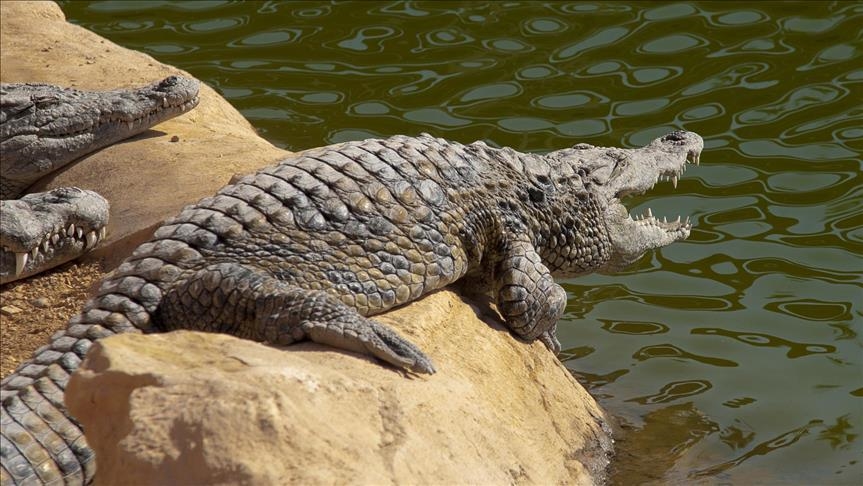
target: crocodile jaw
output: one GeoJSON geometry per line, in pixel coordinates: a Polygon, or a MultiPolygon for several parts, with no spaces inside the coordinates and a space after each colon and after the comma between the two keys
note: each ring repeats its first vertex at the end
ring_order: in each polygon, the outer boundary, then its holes
{"type": "Polygon", "coordinates": [[[692,227],[689,216],[683,219],[679,216],[669,222],[665,216],[661,220],[655,217],[649,207],[643,215],[631,216],[621,200],[629,196],[645,193],[662,180],[671,181],[675,188],[688,163],[698,164],[703,146],[701,137],[691,132],[677,131],[656,139],[644,148],[633,150],[620,150],[624,155],[613,170],[610,177],[602,186],[602,191],[608,199],[605,216],[606,226],[612,246],[612,253],[603,271],[619,270],[635,262],[648,251],[686,239],[689,235],[692,227]]]}
{"type": "Polygon", "coordinates": [[[667,221],[664,217],[662,221],[652,216],[650,209],[644,216],[630,217],[628,211],[624,205],[618,202],[610,205],[606,212],[606,225],[610,241],[612,245],[612,254],[602,271],[618,271],[633,263],[643,256],[646,252],[688,238],[692,226],[687,216],[683,221],[679,215],[675,221],[667,221]]]}
{"type": "Polygon", "coordinates": [[[78,257],[93,248],[105,237],[109,211],[108,202],[96,193],[72,187],[64,187],[48,192],[27,195],[20,199],[0,201],[0,210],[3,214],[0,224],[0,285],[24,278],[78,257]]]}

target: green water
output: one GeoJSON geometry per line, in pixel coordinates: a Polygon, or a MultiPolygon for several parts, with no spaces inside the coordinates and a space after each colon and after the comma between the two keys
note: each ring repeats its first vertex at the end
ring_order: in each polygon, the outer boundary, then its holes
{"type": "Polygon", "coordinates": [[[696,225],[690,239],[652,254],[623,275],[586,277],[565,283],[572,299],[560,327],[565,363],[622,424],[613,483],[798,484],[863,484],[863,277],[863,186],[860,175],[863,146],[863,4],[848,2],[768,3],[583,3],[495,2],[455,3],[209,2],[78,2],[62,4],[69,19],[119,43],[187,70],[226,96],[272,143],[293,150],[347,140],[423,131],[464,142],[480,139],[526,151],[547,151],[578,143],[636,146],[677,127],[699,132],[707,141],[701,167],[689,170],[675,191],[668,183],[629,203],[632,211],[691,215],[696,225]]]}

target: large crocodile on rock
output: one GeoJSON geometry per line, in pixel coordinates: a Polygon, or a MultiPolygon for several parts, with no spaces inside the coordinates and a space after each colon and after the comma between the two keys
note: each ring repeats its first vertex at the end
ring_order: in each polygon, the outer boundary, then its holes
{"type": "Polygon", "coordinates": [[[140,88],[106,91],[84,91],[45,84],[0,84],[0,150],[2,157],[0,170],[0,284],[27,277],[75,258],[94,247],[105,235],[109,206],[106,200],[94,192],[75,188],[61,188],[46,192],[24,195],[27,189],[41,178],[92,152],[143,132],[155,125],[192,109],[198,102],[199,82],[180,76],[172,76],[140,88]]]}
{"type": "Polygon", "coordinates": [[[676,183],[689,161],[697,163],[704,142],[697,134],[677,130],[638,149],[602,148],[584,144],[542,155],[490,147],[480,142],[464,145],[425,135],[343,143],[307,151],[240,179],[169,219],[104,282],[84,310],[13,374],[3,380],[0,446],[2,483],[89,482],[95,473],[95,460],[76,422],[65,412],[63,390],[94,340],[125,332],[159,332],[182,328],[227,333],[258,341],[287,344],[306,339],[375,357],[394,366],[420,373],[434,373],[433,363],[419,348],[370,317],[466,277],[484,282],[509,330],[526,341],[541,339],[552,351],[559,351],[554,328],[565,307],[566,293],[552,278],[621,269],[648,251],[688,237],[690,221],[661,222],[651,215],[631,217],[620,200],[646,191],[665,178],[676,183]]]}

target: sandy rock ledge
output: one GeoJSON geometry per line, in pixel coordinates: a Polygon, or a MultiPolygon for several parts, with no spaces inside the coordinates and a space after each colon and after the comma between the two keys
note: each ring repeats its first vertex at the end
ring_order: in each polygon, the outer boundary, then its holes
{"type": "Polygon", "coordinates": [[[431,357],[439,370],[434,376],[409,375],[366,358],[310,344],[276,348],[228,336],[181,331],[168,334],[115,336],[94,344],[82,368],[72,378],[66,396],[68,407],[83,425],[98,460],[97,484],[595,484],[603,475],[611,442],[605,431],[602,411],[571,375],[542,345],[518,342],[491,318],[479,319],[480,310],[464,303],[455,293],[443,291],[379,318],[419,344],[431,357]]]}

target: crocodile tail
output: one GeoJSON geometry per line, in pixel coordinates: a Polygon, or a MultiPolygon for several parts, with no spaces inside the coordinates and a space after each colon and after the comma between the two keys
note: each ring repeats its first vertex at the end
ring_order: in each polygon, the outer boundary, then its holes
{"type": "Polygon", "coordinates": [[[134,276],[104,281],[99,295],[88,302],[83,312],[71,319],[66,330],[56,333],[49,344],[37,350],[32,359],[24,363],[13,373],[0,382],[0,398],[2,405],[0,412],[0,485],[47,484],[85,484],[91,482],[96,470],[93,450],[87,444],[80,425],[69,415],[64,402],[64,392],[71,375],[79,366],[93,342],[99,339],[124,332],[139,332],[150,327],[150,313],[127,294],[111,292],[112,288],[134,286],[134,276]]]}

